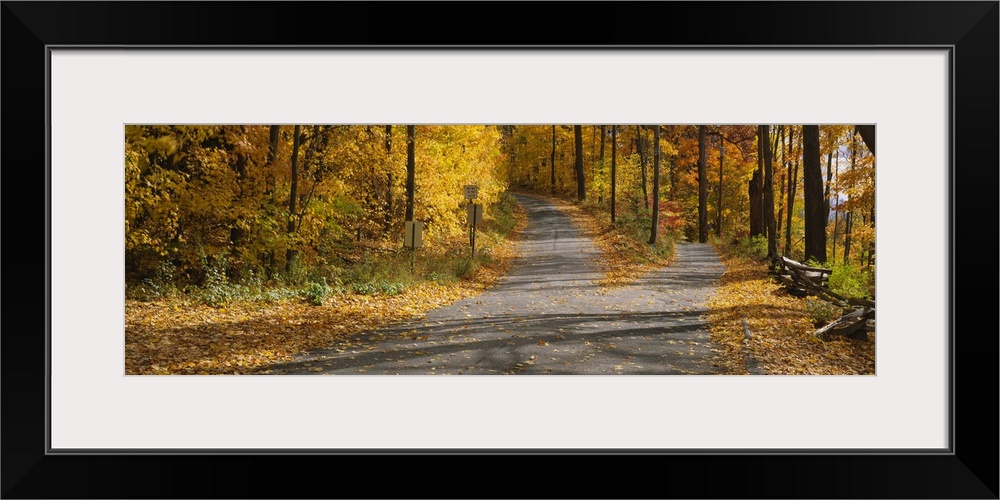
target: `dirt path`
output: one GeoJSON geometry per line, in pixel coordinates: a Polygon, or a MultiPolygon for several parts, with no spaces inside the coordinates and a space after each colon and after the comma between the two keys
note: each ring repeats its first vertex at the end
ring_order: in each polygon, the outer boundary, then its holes
{"type": "Polygon", "coordinates": [[[352,347],[315,351],[295,357],[292,362],[267,367],[273,374],[715,374],[714,355],[704,321],[699,317],[706,311],[704,303],[724,269],[713,248],[705,244],[679,244],[673,265],[648,274],[630,286],[602,291],[594,282],[602,276],[596,262],[602,256],[591,240],[580,233],[560,211],[542,199],[518,195],[529,216],[520,258],[508,276],[492,290],[428,313],[424,319],[360,335],[352,347]]]}

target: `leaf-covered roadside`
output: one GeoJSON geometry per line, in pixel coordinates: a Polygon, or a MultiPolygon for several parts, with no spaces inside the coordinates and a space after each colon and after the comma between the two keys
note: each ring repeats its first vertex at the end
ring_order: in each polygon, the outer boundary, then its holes
{"type": "Polygon", "coordinates": [[[126,300],[125,335],[125,374],[248,374],[273,363],[290,360],[293,354],[316,348],[350,345],[355,334],[421,316],[430,310],[479,293],[493,285],[505,274],[517,256],[516,238],[526,224],[524,212],[519,206],[515,211],[516,225],[508,240],[492,248],[491,261],[480,266],[466,279],[442,283],[429,280],[406,288],[396,295],[367,295],[352,293],[338,293],[327,298],[318,307],[297,299],[288,299],[271,303],[236,301],[221,307],[213,307],[193,300],[171,299],[149,302],[126,300]]]}
{"type": "Polygon", "coordinates": [[[816,327],[807,309],[806,300],[789,295],[780,284],[771,279],[764,263],[736,256],[722,248],[719,252],[727,268],[719,283],[719,287],[709,303],[708,320],[711,326],[711,339],[722,348],[722,364],[729,374],[746,374],[745,353],[755,360],[761,371],[768,374],[875,374],[875,334],[871,333],[865,341],[841,338],[825,342],[814,338],[813,333],[816,327]],[[752,334],[749,341],[744,340],[743,320],[752,334]]]}

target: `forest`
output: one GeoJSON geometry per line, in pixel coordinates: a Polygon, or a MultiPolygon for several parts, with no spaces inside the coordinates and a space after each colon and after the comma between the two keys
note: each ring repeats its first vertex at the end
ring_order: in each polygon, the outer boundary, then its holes
{"type": "MultiPolygon", "coordinates": [[[[358,296],[380,301],[404,295],[412,305],[421,302],[415,295],[431,286],[483,289],[498,281],[516,258],[518,233],[527,222],[513,192],[540,195],[571,207],[606,252],[609,270],[617,262],[636,263],[635,272],[669,263],[677,242],[712,243],[723,255],[751,262],[762,271],[776,271],[782,255],[806,265],[832,269],[828,287],[839,296],[874,300],[875,204],[875,127],[870,125],[539,125],[126,125],[125,130],[125,264],[127,316],[164,314],[163,301],[224,311],[236,304],[328,304],[358,296]],[[477,251],[471,255],[465,185],[478,185],[477,203],[484,207],[484,223],[477,231],[477,251]],[[423,243],[419,249],[403,248],[405,222],[423,222],[423,243]]],[[[144,319],[132,324],[131,357],[146,360],[126,367],[130,373],[163,372],[148,369],[154,347],[134,341],[144,319]]],[[[810,300],[812,318],[833,316],[829,306],[810,300]]],[[[411,306],[426,311],[458,296],[411,306]]]]}

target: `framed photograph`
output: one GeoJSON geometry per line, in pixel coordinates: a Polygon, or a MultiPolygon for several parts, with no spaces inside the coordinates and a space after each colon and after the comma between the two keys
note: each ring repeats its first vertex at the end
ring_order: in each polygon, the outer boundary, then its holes
{"type": "MultiPolygon", "coordinates": [[[[356,475],[373,464],[399,469],[425,459],[471,478],[487,455],[509,468],[551,458],[602,470],[586,485],[532,492],[529,496],[846,497],[997,498],[996,319],[972,304],[997,297],[991,257],[981,258],[983,242],[996,242],[998,3],[990,2],[712,4],[560,5],[583,13],[584,23],[559,29],[573,45],[513,44],[503,30],[472,23],[435,27],[412,22],[418,12],[449,10],[426,5],[330,4],[331,15],[311,3],[149,3],[3,2],[4,164],[8,179],[8,262],[11,269],[45,270],[44,277],[9,275],[9,286],[32,291],[8,295],[8,331],[4,339],[3,496],[290,497],[309,495],[301,486],[246,482],[247,469],[283,475],[312,462],[356,475]],[[512,123],[875,124],[878,135],[879,332],[875,374],[863,376],[705,376],[393,377],[137,376],[126,373],[124,335],[123,164],[127,127],[136,124],[275,124],[508,124],[512,123]],[[620,478],[646,468],[654,473],[624,487],[620,478]],[[212,491],[199,490],[192,477],[212,480],[212,491]],[[670,483],[696,481],[676,494],[670,483]],[[610,46],[599,34],[616,34],[610,46]]],[[[413,485],[422,475],[408,469],[376,496],[440,495],[413,485]]],[[[495,20],[528,32],[549,30],[549,20],[511,8],[495,20]]],[[[506,478],[489,496],[522,496],[529,482],[506,478]]],[[[333,496],[367,496],[365,488],[333,496]]]]}

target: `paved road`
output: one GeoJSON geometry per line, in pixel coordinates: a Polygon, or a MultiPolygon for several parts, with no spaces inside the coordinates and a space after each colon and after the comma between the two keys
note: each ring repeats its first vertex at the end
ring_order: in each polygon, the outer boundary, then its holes
{"type": "Polygon", "coordinates": [[[602,256],[591,241],[573,227],[569,219],[546,201],[526,196],[518,196],[529,217],[522,243],[522,256],[509,274],[494,289],[428,313],[422,320],[359,335],[354,346],[315,351],[296,357],[292,362],[268,367],[275,374],[708,374],[717,372],[709,336],[699,315],[705,312],[704,303],[724,269],[714,250],[707,244],[679,244],[674,264],[649,274],[630,286],[604,291],[593,282],[602,276],[595,262],[602,256]]]}

